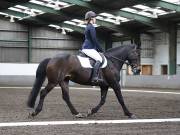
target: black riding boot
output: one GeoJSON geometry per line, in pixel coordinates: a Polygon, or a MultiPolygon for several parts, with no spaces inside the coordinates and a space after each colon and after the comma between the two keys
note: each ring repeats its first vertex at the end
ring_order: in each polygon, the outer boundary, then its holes
{"type": "Polygon", "coordinates": [[[94,65],[92,79],[92,83],[99,83],[103,82],[103,80],[98,78],[99,70],[101,63],[100,61],[96,61],[95,65],[94,65]]]}

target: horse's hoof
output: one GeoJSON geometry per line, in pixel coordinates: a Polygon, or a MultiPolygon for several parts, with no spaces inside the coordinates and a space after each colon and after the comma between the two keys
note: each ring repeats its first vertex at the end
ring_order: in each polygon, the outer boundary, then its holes
{"type": "Polygon", "coordinates": [[[92,115],[92,109],[88,109],[87,116],[87,117],[92,115]]]}
{"type": "Polygon", "coordinates": [[[83,114],[79,113],[78,114],[74,116],[77,118],[84,118],[85,116],[83,114]]]}
{"type": "Polygon", "coordinates": [[[131,119],[137,119],[136,115],[132,114],[132,115],[128,117],[131,119]]]}
{"type": "Polygon", "coordinates": [[[29,113],[28,117],[29,119],[33,119],[35,117],[34,112],[30,113],[29,113]]]}

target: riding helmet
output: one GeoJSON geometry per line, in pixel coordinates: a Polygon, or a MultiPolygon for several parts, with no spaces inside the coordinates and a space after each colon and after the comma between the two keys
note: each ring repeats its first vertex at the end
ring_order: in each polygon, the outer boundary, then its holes
{"type": "Polygon", "coordinates": [[[96,17],[96,13],[92,11],[88,11],[85,15],[85,20],[89,20],[90,19],[96,17]]]}

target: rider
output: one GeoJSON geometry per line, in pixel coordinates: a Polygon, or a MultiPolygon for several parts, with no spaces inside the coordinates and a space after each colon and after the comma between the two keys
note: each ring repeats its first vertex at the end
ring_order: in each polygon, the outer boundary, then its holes
{"type": "Polygon", "coordinates": [[[98,74],[100,66],[102,62],[102,58],[98,52],[103,52],[103,50],[99,44],[97,40],[95,27],[92,25],[96,23],[96,13],[92,11],[88,11],[85,15],[86,26],[85,31],[85,40],[82,46],[82,52],[83,52],[88,56],[95,60],[97,62],[94,65],[92,79],[92,83],[101,82],[102,82],[102,80],[98,78],[98,74]]]}

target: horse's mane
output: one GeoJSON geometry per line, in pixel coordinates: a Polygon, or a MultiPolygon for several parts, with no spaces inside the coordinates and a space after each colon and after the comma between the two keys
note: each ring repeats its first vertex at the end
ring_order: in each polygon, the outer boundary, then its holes
{"type": "Polygon", "coordinates": [[[127,45],[123,45],[116,47],[108,49],[106,52],[113,52],[123,48],[135,48],[136,45],[134,44],[131,44],[127,45]]]}

